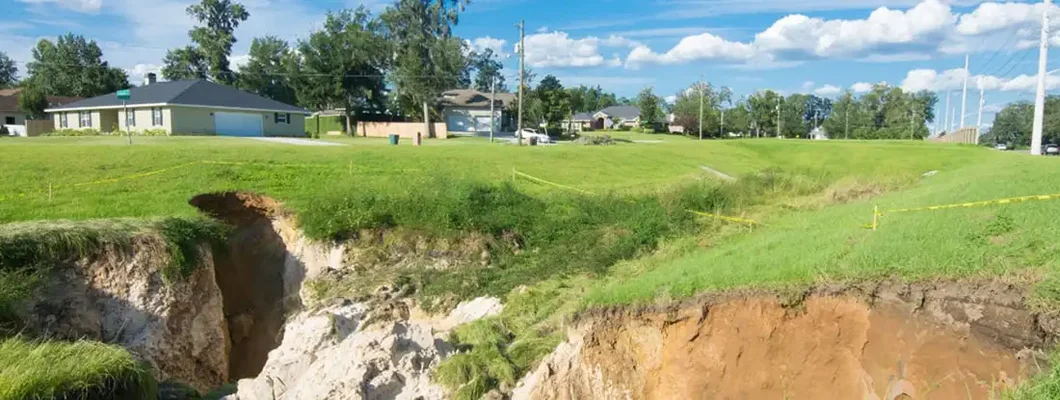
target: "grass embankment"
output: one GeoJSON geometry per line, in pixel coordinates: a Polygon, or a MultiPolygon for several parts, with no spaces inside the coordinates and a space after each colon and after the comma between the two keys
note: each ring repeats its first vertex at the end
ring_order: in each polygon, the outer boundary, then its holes
{"type": "MultiPolygon", "coordinates": [[[[20,171],[0,183],[0,221],[52,218],[188,216],[197,214],[185,201],[199,193],[238,189],[268,194],[298,214],[302,228],[315,239],[343,238],[362,228],[403,228],[440,236],[479,232],[499,239],[490,250],[491,267],[408,271],[406,278],[419,283],[421,296],[465,298],[483,294],[505,295],[507,307],[501,316],[461,328],[455,338],[470,350],[443,365],[437,378],[467,397],[511,383],[559,340],[557,328],[564,315],[586,305],[652,301],[656,296],[677,297],[727,287],[800,283],[808,279],[831,279],[862,272],[876,268],[886,274],[906,272],[890,263],[903,260],[900,255],[874,253],[927,247],[916,227],[901,228],[901,217],[886,217],[876,237],[891,235],[863,253],[854,245],[875,242],[861,227],[871,219],[871,206],[859,197],[886,189],[908,188],[913,193],[976,171],[991,172],[1022,165],[1024,158],[983,149],[912,143],[874,143],[756,140],[702,142],[666,135],[663,143],[596,147],[566,145],[532,148],[468,141],[466,146],[362,146],[362,139],[344,140],[344,147],[297,147],[226,138],[143,138],[130,147],[106,138],[37,139],[0,147],[0,168],[20,171]],[[691,215],[687,209],[751,217],[768,225],[753,230],[691,215]],[[512,169],[595,193],[588,195],[511,178],[512,169]],[[705,165],[741,178],[734,184],[723,184],[699,167],[705,165]],[[199,159],[241,163],[200,165],[145,174],[199,159]],[[814,269],[831,261],[847,261],[829,270],[814,269]],[[940,169],[940,175],[920,180],[921,173],[940,169]]],[[[937,196],[892,197],[895,206],[971,196],[966,179],[939,189],[937,196]]],[[[941,257],[950,249],[907,256],[923,263],[948,263],[941,257]]],[[[1029,185],[1001,190],[1021,194],[1039,193],[1041,188],[1029,185]]],[[[943,246],[953,246],[941,228],[932,230],[943,246]]],[[[1013,216],[1013,230],[1019,230],[1030,216],[1013,216]]],[[[1013,249],[1034,243],[1012,242],[1013,249]]]]}
{"type": "Polygon", "coordinates": [[[121,347],[86,341],[68,342],[39,342],[17,337],[0,339],[0,400],[59,399],[101,400],[108,399],[157,399],[157,387],[148,367],[135,360],[121,347]]]}

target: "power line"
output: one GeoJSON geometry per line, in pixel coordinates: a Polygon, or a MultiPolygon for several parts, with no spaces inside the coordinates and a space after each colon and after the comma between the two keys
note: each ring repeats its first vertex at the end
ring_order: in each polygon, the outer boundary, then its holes
{"type": "Polygon", "coordinates": [[[992,62],[1003,49],[1009,48],[1009,45],[1016,36],[1019,30],[1018,27],[1011,27],[1011,33],[1005,41],[1002,46],[995,50],[986,63],[981,66],[978,70],[985,71],[989,67],[992,62]]]}

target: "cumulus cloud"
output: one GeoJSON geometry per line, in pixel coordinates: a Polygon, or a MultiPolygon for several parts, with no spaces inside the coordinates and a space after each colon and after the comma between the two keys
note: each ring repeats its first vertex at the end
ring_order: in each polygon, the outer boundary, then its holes
{"type": "Polygon", "coordinates": [[[612,35],[606,38],[600,38],[592,36],[578,39],[572,38],[565,32],[549,32],[529,35],[525,38],[526,51],[525,55],[526,63],[532,67],[593,67],[605,65],[621,65],[620,58],[616,63],[615,58],[607,59],[600,52],[601,47],[624,47],[641,46],[638,42],[619,36],[612,35]]]}
{"type": "Polygon", "coordinates": [[[748,61],[755,57],[756,53],[752,45],[729,41],[710,33],[704,33],[683,38],[676,46],[664,53],[657,53],[645,46],[636,46],[627,57],[626,65],[635,68],[645,64],[674,64],[707,59],[729,61],[748,61]]]}
{"type": "Polygon", "coordinates": [[[494,38],[490,36],[486,36],[467,41],[472,49],[477,52],[483,52],[488,49],[492,51],[494,54],[502,56],[505,54],[504,48],[507,43],[507,40],[494,38]]]}
{"type": "Polygon", "coordinates": [[[161,66],[153,64],[137,64],[132,67],[125,70],[129,78],[129,82],[134,85],[144,82],[147,74],[150,73],[155,73],[160,80],[161,76],[161,66]]]}
{"type": "Polygon", "coordinates": [[[61,7],[80,12],[89,13],[97,13],[101,8],[102,4],[102,0],[18,0],[21,2],[31,4],[51,4],[53,3],[61,7]]]}
{"type": "Polygon", "coordinates": [[[858,82],[853,84],[850,89],[855,93],[866,93],[872,90],[874,84],[865,82],[858,82]]]}
{"type": "Polygon", "coordinates": [[[814,90],[813,93],[819,96],[825,97],[829,97],[837,95],[841,93],[843,89],[833,85],[827,84],[814,90]]]}
{"type": "MultiPolygon", "coordinates": [[[[910,91],[918,91],[922,90],[937,91],[962,90],[965,76],[968,76],[968,86],[970,90],[977,90],[981,88],[988,91],[1005,91],[1014,92],[1035,90],[1037,83],[1037,75],[1020,75],[1010,79],[989,75],[968,75],[964,68],[941,71],[926,69],[917,69],[909,71],[902,83],[902,89],[910,91]]],[[[1060,88],[1060,77],[1053,75],[1048,75],[1046,81],[1047,89],[1051,90],[1060,88]]]]}
{"type": "MultiPolygon", "coordinates": [[[[1017,49],[1033,47],[1037,43],[1035,26],[1045,8],[1043,4],[1030,4],[985,2],[965,15],[954,11],[947,0],[924,0],[905,10],[879,7],[861,19],[828,19],[798,14],[784,16],[745,42],[731,40],[709,33],[686,36],[667,51],[657,51],[647,47],[634,47],[627,58],[627,66],[635,68],[645,64],[672,64],[708,60],[747,65],[771,64],[783,66],[787,63],[826,58],[850,59],[869,62],[902,62],[927,60],[939,54],[992,51],[1005,46],[1017,49]]],[[[1060,46],[1060,32],[1050,39],[1060,46]]],[[[1051,6],[1050,10],[1060,16],[1060,6],[1051,6]]],[[[1054,18],[1053,26],[1060,29],[1060,18],[1054,18]]]]}

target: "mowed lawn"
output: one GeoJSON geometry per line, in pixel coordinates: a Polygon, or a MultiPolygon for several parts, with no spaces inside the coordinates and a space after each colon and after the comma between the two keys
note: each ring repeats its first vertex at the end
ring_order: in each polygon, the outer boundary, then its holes
{"type": "MultiPolygon", "coordinates": [[[[196,194],[229,190],[249,190],[275,196],[296,212],[318,200],[321,194],[366,191],[382,193],[414,191],[424,180],[445,179],[499,184],[513,179],[513,170],[593,192],[650,190],[691,179],[711,179],[699,166],[706,165],[735,176],[774,167],[837,179],[846,176],[878,177],[913,176],[931,169],[951,169],[1000,155],[983,149],[915,143],[819,142],[765,139],[757,140],[700,141],[678,136],[656,135],[665,142],[654,144],[629,143],[612,146],[583,146],[571,144],[535,147],[491,143],[479,137],[428,141],[425,146],[387,146],[383,140],[358,138],[332,140],[345,145],[331,147],[297,146],[234,138],[202,137],[136,137],[132,145],[117,137],[12,138],[0,140],[0,168],[5,176],[0,182],[0,221],[194,215],[196,211],[185,203],[196,194]]],[[[531,193],[558,189],[520,180],[519,187],[531,193]]]]}

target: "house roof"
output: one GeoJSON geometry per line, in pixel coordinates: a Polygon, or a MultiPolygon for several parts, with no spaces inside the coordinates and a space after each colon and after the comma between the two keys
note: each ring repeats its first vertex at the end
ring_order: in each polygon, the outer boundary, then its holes
{"type": "MultiPolygon", "coordinates": [[[[482,107],[486,108],[490,106],[490,102],[491,94],[478,91],[474,89],[455,89],[444,92],[438,102],[444,106],[475,107],[482,107]]],[[[515,102],[517,95],[510,93],[496,93],[494,100],[500,102],[502,107],[506,107],[515,102]]]]}
{"type": "Polygon", "coordinates": [[[573,115],[571,119],[573,121],[590,121],[594,118],[592,118],[592,113],[584,112],[582,113],[578,113],[573,115]]]}
{"type": "Polygon", "coordinates": [[[638,106],[611,106],[599,111],[598,113],[603,113],[612,118],[616,117],[625,120],[632,120],[640,117],[640,111],[638,106]]]}
{"type": "MultiPolygon", "coordinates": [[[[129,106],[146,105],[175,105],[255,110],[300,113],[308,113],[306,110],[231,87],[204,80],[186,80],[182,81],[159,82],[143,86],[130,88],[130,99],[124,103],[129,106]]],[[[48,109],[49,112],[64,110],[106,108],[116,108],[124,106],[122,101],[116,98],[116,93],[112,93],[79,101],[48,109]]]]}
{"type": "MultiPolygon", "coordinates": [[[[6,89],[0,90],[0,112],[10,112],[21,113],[18,107],[18,99],[22,89],[20,88],[13,89],[6,89]]],[[[58,106],[80,100],[78,97],[56,96],[45,96],[48,102],[50,107],[58,106]]]]}

